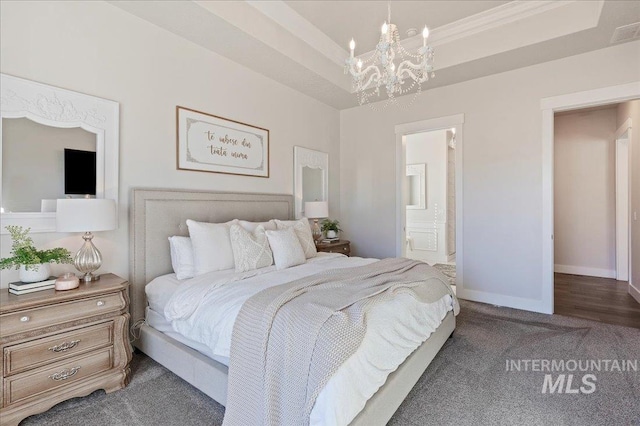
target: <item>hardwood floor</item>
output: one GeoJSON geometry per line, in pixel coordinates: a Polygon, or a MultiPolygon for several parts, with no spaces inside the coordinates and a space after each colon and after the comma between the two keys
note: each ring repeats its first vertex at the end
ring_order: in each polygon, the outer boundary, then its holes
{"type": "Polygon", "coordinates": [[[578,317],[613,324],[622,325],[631,327],[640,328],[640,304],[628,294],[628,283],[611,279],[555,273],[555,300],[555,314],[578,317]]]}

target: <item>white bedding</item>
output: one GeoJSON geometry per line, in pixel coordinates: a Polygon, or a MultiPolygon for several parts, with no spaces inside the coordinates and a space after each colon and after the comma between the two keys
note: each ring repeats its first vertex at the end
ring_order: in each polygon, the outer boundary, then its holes
{"type": "MultiPolygon", "coordinates": [[[[207,346],[216,357],[229,357],[233,325],[243,303],[251,296],[266,288],[285,283],[329,269],[361,266],[373,263],[377,259],[350,258],[337,254],[319,253],[317,257],[309,259],[305,264],[279,271],[272,266],[255,271],[240,273],[229,271],[212,272],[188,280],[178,281],[174,274],[158,278],[148,285],[146,290],[151,309],[163,313],[166,319],[171,322],[173,329],[187,338],[207,346]]],[[[452,310],[452,298],[447,295],[435,303],[424,304],[405,294],[400,294],[390,303],[379,305],[370,311],[367,330],[361,346],[338,370],[318,396],[310,418],[310,425],[347,425],[362,409],[367,401],[384,383],[389,373],[393,372],[441,323],[448,311],[452,310]]]]}

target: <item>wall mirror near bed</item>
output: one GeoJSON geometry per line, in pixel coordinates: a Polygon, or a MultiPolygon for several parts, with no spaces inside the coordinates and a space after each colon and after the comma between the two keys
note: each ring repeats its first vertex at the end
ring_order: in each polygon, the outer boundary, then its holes
{"type": "Polygon", "coordinates": [[[54,232],[56,228],[55,200],[59,198],[88,196],[118,200],[119,104],[116,102],[0,73],[0,114],[2,130],[0,134],[0,154],[1,180],[0,199],[2,203],[2,234],[6,225],[18,225],[31,228],[31,232],[54,232]]]}
{"type": "Polygon", "coordinates": [[[294,146],[294,171],[295,217],[298,218],[305,216],[304,207],[304,202],[315,201],[328,201],[329,154],[323,152],[309,149],[302,147],[294,146]]]}

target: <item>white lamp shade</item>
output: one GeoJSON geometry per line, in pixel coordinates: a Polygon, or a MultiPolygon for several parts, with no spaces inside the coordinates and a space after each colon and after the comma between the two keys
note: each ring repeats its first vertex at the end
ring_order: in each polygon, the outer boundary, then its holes
{"type": "Polygon", "coordinates": [[[305,202],[304,212],[306,217],[313,219],[321,218],[325,218],[329,216],[328,211],[328,202],[324,201],[315,201],[313,202],[305,202]]]}
{"type": "Polygon", "coordinates": [[[111,199],[57,199],[56,229],[60,232],[92,232],[113,230],[117,228],[116,208],[115,201],[111,199]]]}

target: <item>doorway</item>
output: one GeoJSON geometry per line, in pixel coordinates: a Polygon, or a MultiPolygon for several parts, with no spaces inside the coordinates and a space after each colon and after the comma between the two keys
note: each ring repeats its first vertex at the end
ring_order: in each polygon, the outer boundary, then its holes
{"type": "Polygon", "coordinates": [[[437,268],[449,277],[449,282],[456,287],[458,295],[463,288],[462,169],[462,138],[464,115],[451,116],[405,124],[396,126],[397,166],[397,197],[396,255],[424,261],[437,268]]]}
{"type": "MultiPolygon", "coordinates": [[[[542,294],[538,311],[548,313],[554,313],[554,299],[558,297],[558,291],[554,296],[554,231],[554,151],[554,114],[558,112],[597,107],[619,103],[625,105],[625,114],[635,116],[640,123],[638,104],[634,99],[640,98],[640,82],[632,83],[541,99],[542,120],[543,192],[543,212],[542,219],[543,241],[543,271],[542,294]]],[[[602,294],[599,289],[594,287],[590,295],[581,288],[564,288],[568,293],[572,293],[572,304],[580,297],[588,297],[590,307],[601,306],[608,301],[612,307],[625,308],[614,301],[615,297],[612,285],[607,286],[608,294],[602,294]]],[[[629,222],[630,250],[629,259],[636,259],[640,252],[636,249],[640,240],[640,228],[635,222],[639,208],[640,198],[631,187],[630,205],[634,217],[629,222]]],[[[634,283],[634,273],[630,272],[628,285],[619,286],[623,291],[617,293],[622,295],[624,300],[623,304],[631,308],[634,323],[640,319],[640,311],[636,311],[640,301],[637,290],[639,273],[635,274],[636,278],[634,283]]],[[[591,278],[595,280],[614,280],[617,275],[617,261],[614,278],[591,278]]],[[[634,158],[633,140],[629,146],[630,159],[634,158]]],[[[637,269],[634,265],[640,265],[640,262],[630,261],[630,271],[637,269]]],[[[634,166],[628,169],[633,175],[634,166]]],[[[570,274],[576,277],[582,277],[576,274],[570,274]]]]}
{"type": "Polygon", "coordinates": [[[627,294],[630,260],[629,188],[630,184],[629,161],[631,128],[618,130],[619,103],[596,107],[567,111],[555,114],[554,119],[554,304],[555,313],[630,326],[640,327],[640,306],[627,294]]]}

